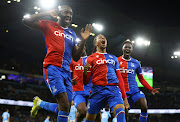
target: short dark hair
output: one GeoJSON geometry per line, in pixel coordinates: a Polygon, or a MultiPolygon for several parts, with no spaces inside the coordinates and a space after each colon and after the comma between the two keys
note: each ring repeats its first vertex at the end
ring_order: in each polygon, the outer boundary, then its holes
{"type": "Polygon", "coordinates": [[[130,43],[132,45],[134,44],[129,40],[127,40],[123,42],[122,45],[122,46],[127,43],[130,43]]]}

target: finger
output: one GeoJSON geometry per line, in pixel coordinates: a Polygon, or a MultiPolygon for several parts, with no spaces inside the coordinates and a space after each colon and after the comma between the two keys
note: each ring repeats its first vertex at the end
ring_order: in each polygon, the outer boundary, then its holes
{"type": "Polygon", "coordinates": [[[81,30],[81,33],[83,33],[84,29],[83,27],[81,30]]]}
{"type": "Polygon", "coordinates": [[[85,31],[88,30],[88,24],[86,24],[85,31]]]}
{"type": "Polygon", "coordinates": [[[154,89],[159,90],[161,88],[156,88],[154,89]]]}
{"type": "Polygon", "coordinates": [[[75,78],[76,80],[78,76],[76,76],[75,78]]]}
{"type": "Polygon", "coordinates": [[[92,30],[92,27],[90,23],[89,25],[89,32],[93,31],[92,30]]]}

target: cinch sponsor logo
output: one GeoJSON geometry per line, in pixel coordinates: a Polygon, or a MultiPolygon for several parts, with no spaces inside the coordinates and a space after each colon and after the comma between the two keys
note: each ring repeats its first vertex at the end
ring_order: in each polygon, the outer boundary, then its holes
{"type": "Polygon", "coordinates": [[[134,74],[136,72],[132,69],[125,69],[123,66],[121,69],[120,67],[120,72],[123,73],[127,73],[134,74]]]}
{"type": "Polygon", "coordinates": [[[73,37],[70,35],[62,33],[61,32],[59,29],[58,31],[54,31],[54,34],[57,36],[63,37],[62,36],[72,41],[73,41],[73,37]]]}
{"type": "Polygon", "coordinates": [[[78,66],[75,66],[75,70],[84,70],[84,67],[82,65],[81,67],[79,63],[78,66]]]}
{"type": "Polygon", "coordinates": [[[107,59],[109,60],[103,59],[104,60],[101,59],[99,60],[97,60],[96,63],[99,64],[103,64],[107,63],[115,65],[115,61],[112,59],[107,59]]]}

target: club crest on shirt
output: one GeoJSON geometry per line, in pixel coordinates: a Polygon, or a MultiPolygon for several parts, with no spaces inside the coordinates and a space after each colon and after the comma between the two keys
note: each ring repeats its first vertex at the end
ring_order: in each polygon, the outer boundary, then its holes
{"type": "Polygon", "coordinates": [[[124,64],[122,63],[124,62],[120,62],[120,65],[124,64]]]}
{"type": "Polygon", "coordinates": [[[99,58],[99,55],[96,55],[97,58],[99,58]]]}
{"type": "Polygon", "coordinates": [[[71,34],[73,33],[71,31],[67,31],[71,34]]]}
{"type": "Polygon", "coordinates": [[[113,58],[113,56],[109,55],[110,58],[113,58]]]}

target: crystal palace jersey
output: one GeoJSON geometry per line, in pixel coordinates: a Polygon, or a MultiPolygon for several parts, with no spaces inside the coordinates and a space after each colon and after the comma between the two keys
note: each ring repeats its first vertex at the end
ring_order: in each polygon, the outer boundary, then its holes
{"type": "Polygon", "coordinates": [[[116,70],[120,70],[119,67],[118,61],[117,57],[111,54],[105,53],[97,53],[97,52],[93,54],[88,57],[86,62],[90,64],[92,67],[90,69],[92,76],[92,81],[93,85],[98,85],[105,86],[109,84],[119,84],[119,81],[116,74],[116,70]]]}
{"type": "Polygon", "coordinates": [[[124,59],[123,56],[119,56],[121,57],[118,57],[119,64],[122,77],[123,77],[125,87],[125,91],[127,92],[131,92],[131,93],[139,91],[139,89],[137,83],[135,79],[136,74],[141,74],[142,72],[141,66],[138,60],[135,59],[131,57],[129,60],[124,59]]]}
{"type": "Polygon", "coordinates": [[[86,58],[88,57],[86,55],[85,57],[81,57],[76,63],[75,61],[71,59],[71,63],[70,67],[72,74],[73,72],[73,77],[74,79],[77,75],[77,84],[75,85],[73,85],[73,92],[76,91],[87,91],[85,92],[90,93],[90,91],[92,87],[92,83],[90,80],[89,83],[86,85],[84,85],[83,82],[83,72],[86,58]]]}
{"type": "Polygon", "coordinates": [[[67,70],[71,70],[69,68],[71,61],[72,52],[73,46],[75,46],[76,35],[74,31],[73,30],[69,28],[65,28],[65,29],[62,27],[57,23],[53,21],[43,20],[41,20],[40,23],[39,30],[40,30],[44,33],[45,41],[46,45],[47,53],[44,60],[43,65],[43,67],[47,67],[49,65],[53,65],[58,67],[63,68],[67,70]]]}

